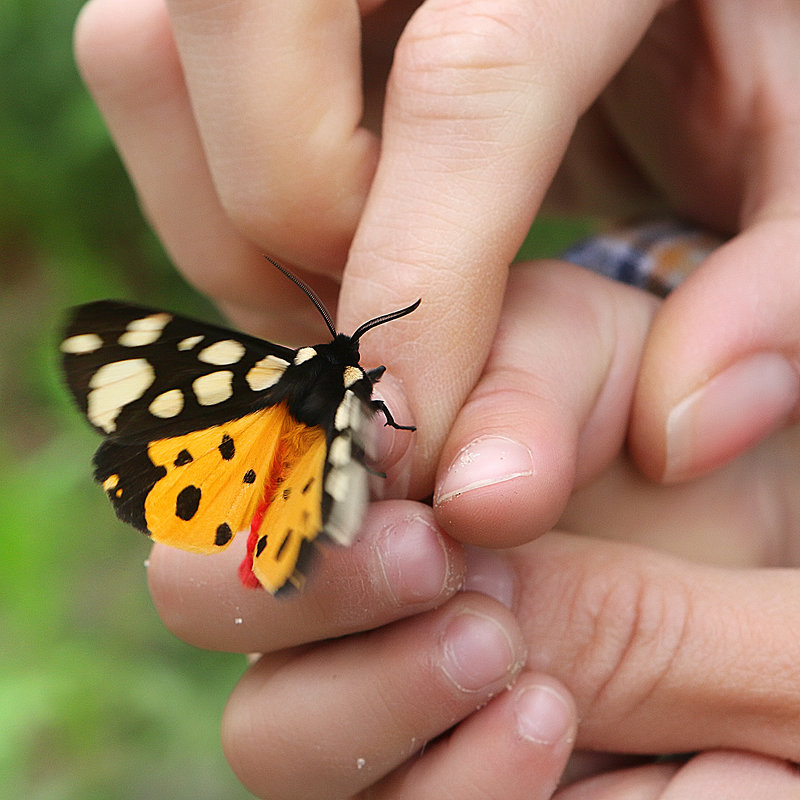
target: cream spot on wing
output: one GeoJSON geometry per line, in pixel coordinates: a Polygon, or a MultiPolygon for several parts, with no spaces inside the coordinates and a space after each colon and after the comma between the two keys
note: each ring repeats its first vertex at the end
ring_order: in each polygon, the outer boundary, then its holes
{"type": "Polygon", "coordinates": [[[269,355],[256,363],[248,372],[246,376],[246,380],[248,384],[253,391],[261,391],[277,383],[285,371],[288,364],[285,360],[273,355],[269,355]]]}
{"type": "Polygon", "coordinates": [[[87,416],[92,423],[111,434],[116,428],[116,419],[124,406],[140,398],[153,382],[155,378],[155,372],[147,360],[140,358],[114,362],[101,366],[90,379],[89,386],[91,390],[87,397],[87,416]]]}
{"type": "Polygon", "coordinates": [[[343,380],[345,388],[349,388],[364,377],[364,372],[359,367],[351,366],[347,366],[344,371],[343,376],[343,380]]]}
{"type": "Polygon", "coordinates": [[[346,390],[342,400],[337,408],[334,420],[334,426],[337,431],[342,431],[351,427],[351,421],[354,416],[354,403],[357,402],[357,399],[352,391],[346,390]]]}
{"type": "Polygon", "coordinates": [[[325,481],[325,490],[332,498],[337,503],[344,503],[347,498],[347,492],[349,484],[347,470],[334,468],[329,471],[325,481]]]}
{"type": "Polygon", "coordinates": [[[351,443],[348,435],[342,434],[333,439],[328,449],[327,458],[328,463],[335,467],[343,466],[349,463],[351,459],[351,443]]]}
{"type": "Polygon", "coordinates": [[[180,351],[186,351],[191,349],[197,344],[205,338],[203,335],[195,335],[186,338],[180,341],[177,345],[177,349],[180,351]]]}
{"type": "Polygon", "coordinates": [[[232,371],[218,371],[197,378],[191,384],[199,404],[205,406],[213,405],[229,399],[232,395],[232,382],[234,375],[232,371]]]}
{"type": "Polygon", "coordinates": [[[328,516],[324,524],[324,532],[336,542],[342,545],[351,545],[360,528],[368,499],[368,490],[365,469],[352,460],[346,467],[330,470],[326,478],[325,490],[333,500],[328,516]]]}
{"type": "Polygon", "coordinates": [[[159,339],[164,328],[173,317],[165,312],[159,312],[130,322],[126,327],[126,331],[119,336],[118,343],[123,346],[134,347],[152,344],[159,339]]]}
{"type": "Polygon", "coordinates": [[[69,337],[62,342],[60,348],[62,352],[70,354],[87,354],[93,352],[101,348],[103,343],[100,336],[94,333],[88,333],[86,334],[80,334],[69,337]]]}
{"type": "Polygon", "coordinates": [[[183,410],[184,404],[184,396],[180,389],[173,389],[162,393],[154,398],[149,407],[150,413],[159,418],[171,418],[177,415],[183,410]]]}
{"type": "Polygon", "coordinates": [[[245,348],[243,344],[234,340],[223,340],[214,343],[203,349],[197,356],[200,361],[215,365],[228,365],[237,363],[242,358],[245,353],[245,348]]]}
{"type": "Polygon", "coordinates": [[[311,359],[317,355],[316,350],[312,347],[302,347],[296,353],[293,362],[294,365],[299,365],[311,359]]]}

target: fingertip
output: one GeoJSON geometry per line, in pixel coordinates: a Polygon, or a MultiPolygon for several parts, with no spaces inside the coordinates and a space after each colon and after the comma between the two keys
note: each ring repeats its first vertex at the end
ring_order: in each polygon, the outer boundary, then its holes
{"type": "MultiPolygon", "coordinates": [[[[378,565],[372,572],[382,576],[388,598],[400,609],[421,605],[428,607],[438,605],[454,593],[464,580],[464,556],[455,543],[441,533],[428,514],[418,512],[405,515],[399,519],[394,515],[387,517],[374,539],[373,550],[378,565]]],[[[370,515],[370,527],[375,526],[384,510],[391,511],[391,504],[386,504],[383,508],[376,506],[370,515]]]]}
{"type": "Polygon", "coordinates": [[[516,734],[522,741],[536,745],[551,746],[565,745],[570,748],[575,740],[578,719],[575,703],[567,689],[556,680],[547,676],[532,674],[518,681],[512,690],[509,700],[512,708],[516,734]]]}
{"type": "Polygon", "coordinates": [[[546,436],[542,436],[536,447],[530,445],[531,435],[523,431],[487,432],[480,434],[458,449],[451,458],[444,457],[433,500],[433,506],[437,521],[452,536],[463,543],[492,548],[511,547],[530,541],[554,525],[562,511],[572,479],[570,466],[575,460],[562,451],[563,440],[548,442],[546,436]]]}
{"type": "MultiPolygon", "coordinates": [[[[384,473],[385,477],[379,476],[371,484],[372,493],[379,499],[401,499],[409,496],[411,485],[414,450],[417,438],[417,431],[399,428],[387,423],[389,419],[379,410],[372,421],[372,430],[371,459],[374,467],[384,473]]],[[[398,426],[415,426],[415,419],[402,383],[387,371],[373,390],[373,397],[384,402],[390,414],[398,426]]]]}
{"type": "Polygon", "coordinates": [[[715,376],[674,406],[667,416],[665,428],[665,455],[662,481],[669,482],[686,480],[714,469],[750,447],[784,425],[796,407],[800,396],[800,378],[796,369],[782,354],[765,352],[747,356],[715,376]]]}
{"type": "Polygon", "coordinates": [[[577,731],[577,712],[569,692],[550,676],[523,671],[509,690],[500,694],[457,726],[446,739],[429,747],[404,777],[405,797],[437,797],[445,795],[464,798],[503,797],[509,800],[544,800],[551,797],[561,778],[572,750],[577,731]]]}

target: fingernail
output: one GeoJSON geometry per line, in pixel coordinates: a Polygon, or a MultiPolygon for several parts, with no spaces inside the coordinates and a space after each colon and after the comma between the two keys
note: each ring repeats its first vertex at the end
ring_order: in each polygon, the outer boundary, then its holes
{"type": "Polygon", "coordinates": [[[550,686],[536,685],[521,690],[514,696],[514,709],[518,734],[524,739],[541,744],[555,744],[569,735],[572,727],[572,714],[569,706],[564,698],[550,686]]]}
{"type": "Polygon", "coordinates": [[[444,639],[444,657],[442,669],[455,686],[465,692],[477,692],[501,681],[507,681],[513,673],[521,669],[521,661],[507,631],[493,618],[472,612],[465,612],[453,618],[446,628],[444,639]]]}
{"type": "Polygon", "coordinates": [[[483,548],[472,546],[465,546],[466,571],[462,589],[466,591],[475,591],[492,597],[510,609],[513,608],[516,585],[516,576],[507,555],[483,548]]]}
{"type": "Polygon", "coordinates": [[[440,505],[467,492],[486,487],[533,475],[533,458],[530,450],[524,445],[510,438],[499,436],[487,436],[477,438],[460,450],[437,489],[433,505],[440,505]]]}
{"type": "MultiPolygon", "coordinates": [[[[370,493],[377,499],[405,498],[408,494],[414,450],[415,435],[412,431],[400,430],[386,424],[386,417],[379,410],[370,421],[370,430],[367,436],[367,460],[369,465],[381,474],[370,476],[370,493]]],[[[403,425],[413,424],[408,406],[401,398],[398,392],[392,390],[392,381],[387,377],[384,385],[374,389],[372,397],[385,401],[396,422],[403,425]]]]}
{"type": "Polygon", "coordinates": [[[418,516],[401,523],[387,526],[376,541],[376,550],[387,587],[399,606],[437,598],[442,592],[450,574],[449,561],[442,537],[435,528],[418,516]]]}
{"type": "Polygon", "coordinates": [[[674,407],[667,419],[665,480],[675,480],[698,473],[722,463],[758,441],[782,424],[795,407],[800,396],[800,380],[796,369],[781,354],[767,352],[756,354],[736,363],[713,378],[674,407]]]}

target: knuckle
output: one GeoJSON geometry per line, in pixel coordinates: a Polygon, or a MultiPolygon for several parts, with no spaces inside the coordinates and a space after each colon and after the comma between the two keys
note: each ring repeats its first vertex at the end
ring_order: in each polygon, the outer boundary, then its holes
{"type": "Polygon", "coordinates": [[[394,77],[401,76],[405,87],[411,90],[424,90],[459,96],[473,91],[481,85],[487,86],[504,75],[519,81],[518,69],[522,66],[526,71],[534,53],[530,5],[509,0],[501,3],[479,0],[449,1],[423,5],[411,21],[398,42],[395,58],[394,77]]]}
{"type": "Polygon", "coordinates": [[[573,599],[570,622],[585,632],[573,658],[569,685],[576,687],[585,713],[596,721],[623,718],[645,702],[668,678],[682,649],[691,622],[693,602],[688,587],[675,581],[673,575],[667,581],[653,570],[629,570],[620,565],[602,574],[595,572],[581,584],[573,599]]]}
{"type": "Polygon", "coordinates": [[[163,3],[147,0],[123,6],[113,0],[89,0],[81,10],[76,22],[73,37],[73,47],[79,71],[89,87],[105,94],[117,91],[136,93],[139,81],[148,82],[152,77],[153,63],[159,60],[155,55],[167,51],[171,52],[171,37],[168,17],[163,3]]]}

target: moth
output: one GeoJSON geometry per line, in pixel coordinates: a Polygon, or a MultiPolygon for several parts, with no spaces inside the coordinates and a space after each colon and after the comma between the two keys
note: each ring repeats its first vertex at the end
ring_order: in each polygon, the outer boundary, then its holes
{"type": "Polygon", "coordinates": [[[271,262],[303,290],[323,317],[332,337],[331,342],[295,349],[164,311],[106,299],[73,308],[60,348],[65,380],[84,417],[105,438],[94,456],[94,475],[107,494],[118,517],[158,542],[205,555],[223,550],[237,533],[247,531],[249,547],[238,573],[246,586],[261,587],[274,594],[289,584],[302,590],[305,580],[303,563],[310,544],[322,534],[340,545],[351,545],[361,524],[368,499],[367,433],[369,419],[378,411],[394,429],[414,431],[414,426],[398,424],[383,401],[373,397],[373,388],[386,368],[365,369],[360,366],[359,341],[369,330],[412,313],[421,301],[365,322],[350,336],[337,332],[330,314],[310,287],[279,264],[271,262]]]}

